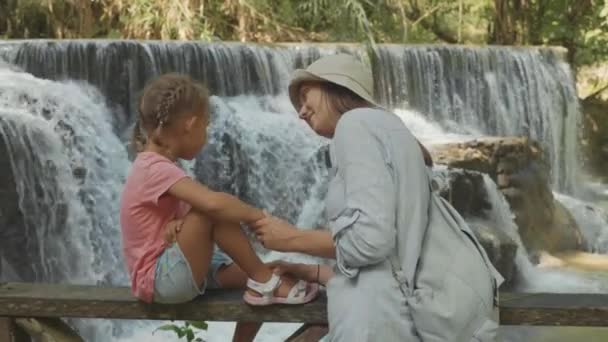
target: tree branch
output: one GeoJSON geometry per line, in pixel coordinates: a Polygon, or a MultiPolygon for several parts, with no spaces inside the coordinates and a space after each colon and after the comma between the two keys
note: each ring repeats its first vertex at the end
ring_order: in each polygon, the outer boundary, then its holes
{"type": "Polygon", "coordinates": [[[584,98],[583,101],[592,99],[596,97],[606,90],[608,90],[608,83],[606,84],[584,98]]]}
{"type": "Polygon", "coordinates": [[[425,13],[421,13],[420,9],[412,6],[411,10],[406,10],[405,14],[408,20],[412,21],[414,25],[418,23],[425,29],[432,32],[434,34],[441,40],[445,42],[454,44],[458,42],[458,38],[453,35],[453,32],[443,29],[437,25],[434,21],[430,21],[428,17],[438,10],[444,6],[441,4],[434,7],[425,13]]]}

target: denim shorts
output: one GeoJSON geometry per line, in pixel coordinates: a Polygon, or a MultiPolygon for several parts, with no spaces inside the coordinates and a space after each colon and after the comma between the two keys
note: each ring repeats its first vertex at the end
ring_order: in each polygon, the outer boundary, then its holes
{"type": "Polygon", "coordinates": [[[213,253],[209,271],[203,284],[199,287],[194,280],[189,263],[183,254],[177,243],[174,243],[166,249],[157,260],[155,272],[154,297],[154,302],[169,304],[187,302],[204,293],[205,289],[210,288],[219,288],[220,286],[216,277],[217,271],[224,265],[229,265],[233,262],[225,253],[218,249],[213,253]]]}

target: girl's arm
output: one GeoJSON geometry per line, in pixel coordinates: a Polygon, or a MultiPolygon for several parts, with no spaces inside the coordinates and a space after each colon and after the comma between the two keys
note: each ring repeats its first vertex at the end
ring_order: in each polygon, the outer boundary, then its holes
{"type": "Polygon", "coordinates": [[[260,219],[264,217],[262,210],[258,209],[243,202],[236,197],[226,193],[213,191],[200,183],[188,177],[184,177],[169,188],[168,193],[173,196],[191,205],[193,208],[202,212],[214,219],[238,223],[243,222],[249,223],[260,219]]]}

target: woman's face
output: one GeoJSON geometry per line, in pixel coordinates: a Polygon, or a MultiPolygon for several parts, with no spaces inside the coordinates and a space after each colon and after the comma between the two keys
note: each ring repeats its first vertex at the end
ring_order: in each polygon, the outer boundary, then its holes
{"type": "Polygon", "coordinates": [[[299,117],[307,123],[317,134],[328,138],[332,138],[340,116],[338,113],[329,106],[326,96],[319,83],[306,83],[300,86],[299,92],[300,104],[299,117]]]}

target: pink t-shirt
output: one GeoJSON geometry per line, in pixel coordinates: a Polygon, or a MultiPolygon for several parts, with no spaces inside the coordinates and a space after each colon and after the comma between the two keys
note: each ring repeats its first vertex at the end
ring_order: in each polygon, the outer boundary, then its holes
{"type": "Polygon", "coordinates": [[[154,280],[156,261],[167,246],[164,240],[164,227],[172,219],[183,217],[190,208],[188,204],[167,194],[168,189],[182,178],[187,177],[186,173],[173,162],[161,155],[153,152],[143,152],[138,154],[133,164],[123,190],[121,201],[120,216],[123,252],[131,281],[131,286],[134,296],[146,302],[152,302],[154,294],[154,280]]]}

